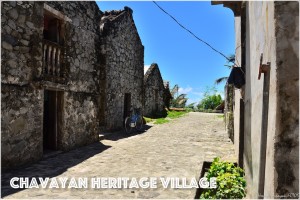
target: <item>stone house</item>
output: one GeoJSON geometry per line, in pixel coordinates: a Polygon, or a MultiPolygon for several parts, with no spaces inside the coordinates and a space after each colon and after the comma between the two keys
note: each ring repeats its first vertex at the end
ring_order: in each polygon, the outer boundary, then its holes
{"type": "Polygon", "coordinates": [[[125,6],[125,9],[121,11],[112,11],[103,13],[100,24],[101,40],[101,77],[100,84],[103,91],[102,94],[102,107],[101,112],[103,117],[100,122],[102,126],[104,126],[106,130],[110,130],[122,128],[124,123],[124,119],[130,114],[130,108],[142,108],[143,92],[144,62],[144,48],[134,23],[131,9],[125,6]]]}
{"type": "Polygon", "coordinates": [[[165,95],[165,88],[164,84],[158,65],[155,63],[153,63],[146,72],[144,78],[144,116],[150,117],[155,115],[164,111],[165,107],[164,97],[165,95]]]}
{"type": "Polygon", "coordinates": [[[142,106],[143,64],[143,49],[135,27],[130,9],[120,12],[111,26],[105,26],[106,22],[101,21],[106,14],[101,12],[95,2],[11,2],[1,2],[1,34],[2,38],[1,47],[1,125],[1,152],[2,169],[7,169],[19,166],[39,160],[48,150],[60,150],[65,151],[97,141],[99,137],[99,130],[105,128],[113,129],[119,127],[123,117],[119,112],[125,102],[131,100],[136,106],[142,106]],[[112,121],[117,127],[105,123],[104,119],[112,121]],[[114,107],[115,111],[107,112],[107,110],[114,107]],[[112,37],[116,37],[118,42],[112,41],[112,37]],[[123,30],[123,35],[117,32],[123,30]],[[116,103],[110,103],[117,99],[116,103]]]}
{"type": "Polygon", "coordinates": [[[170,90],[169,85],[169,81],[164,81],[164,94],[163,99],[165,107],[168,109],[170,108],[170,104],[172,99],[173,99],[173,97],[170,90]]]}
{"type": "Polygon", "coordinates": [[[299,2],[295,1],[291,2],[267,1],[260,2],[256,1],[242,1],[238,2],[222,1],[212,1],[212,4],[220,4],[233,10],[234,14],[236,41],[236,63],[240,64],[245,76],[245,85],[239,90],[235,88],[233,98],[234,126],[234,143],[239,163],[244,169],[247,182],[247,192],[249,198],[298,198],[299,192],[299,44],[299,2]]]}

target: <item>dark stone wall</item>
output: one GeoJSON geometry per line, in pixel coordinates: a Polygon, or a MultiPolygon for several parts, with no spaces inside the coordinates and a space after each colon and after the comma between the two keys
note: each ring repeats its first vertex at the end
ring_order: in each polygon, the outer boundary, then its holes
{"type": "Polygon", "coordinates": [[[226,84],[225,87],[225,98],[224,113],[224,117],[225,125],[228,136],[231,140],[233,143],[234,141],[234,117],[233,113],[234,101],[234,85],[230,84],[226,84]]]}
{"type": "Polygon", "coordinates": [[[42,68],[42,44],[43,22],[43,3],[39,2],[1,2],[1,95],[1,155],[2,169],[4,170],[28,163],[40,159],[43,152],[42,140],[43,126],[43,91],[31,87],[33,81],[41,76],[42,68]]]}
{"type": "Polygon", "coordinates": [[[2,0],[1,5],[1,77],[1,83],[22,85],[30,83],[34,79],[40,77],[42,72],[42,46],[43,24],[43,3],[39,2],[3,2],[2,0]]]}
{"type": "Polygon", "coordinates": [[[278,131],[275,143],[275,166],[277,173],[277,184],[276,193],[281,196],[283,195],[289,198],[299,198],[295,194],[299,194],[299,45],[299,2],[275,2],[275,17],[276,23],[275,28],[277,61],[276,59],[278,78],[278,100],[279,110],[278,131]]]}
{"type": "Polygon", "coordinates": [[[43,125],[43,92],[40,90],[36,90],[28,86],[21,86],[2,84],[1,87],[1,157],[2,169],[6,169],[11,168],[41,159],[43,152],[43,125]]]}
{"type": "Polygon", "coordinates": [[[63,92],[63,106],[61,111],[63,118],[60,124],[60,135],[58,139],[58,149],[67,150],[93,142],[97,141],[98,137],[99,111],[99,90],[100,37],[99,24],[101,12],[95,2],[45,2],[51,8],[61,13],[70,20],[64,21],[64,41],[62,45],[65,47],[64,68],[66,74],[64,82],[58,82],[44,79],[43,70],[43,40],[44,18],[44,2],[6,2],[1,2],[1,34],[2,38],[1,51],[1,83],[2,101],[1,110],[2,132],[2,167],[5,169],[19,166],[40,159],[43,153],[43,140],[44,90],[58,90],[63,92]]]}
{"type": "Polygon", "coordinates": [[[144,113],[142,113],[146,116],[155,116],[155,115],[164,111],[165,104],[164,103],[164,95],[165,89],[163,81],[158,65],[154,62],[147,71],[144,77],[144,113]]]}
{"type": "Polygon", "coordinates": [[[124,102],[125,94],[127,93],[131,95],[131,105],[135,108],[142,108],[144,67],[144,49],[135,26],[132,15],[132,9],[125,7],[125,9],[120,11],[112,11],[103,13],[100,24],[101,36],[101,54],[103,58],[101,61],[101,79],[100,84],[104,89],[102,93],[103,97],[102,106],[102,113],[105,113],[105,117],[102,122],[105,129],[110,130],[119,129],[123,127],[124,108],[124,102]]]}
{"type": "Polygon", "coordinates": [[[88,2],[72,1],[68,2],[58,1],[45,2],[46,4],[66,15],[72,21],[68,22],[65,22],[65,44],[64,44],[66,51],[66,66],[67,78],[66,85],[68,86],[68,90],[76,92],[95,93],[99,93],[99,75],[100,53],[99,48],[100,44],[99,31],[99,25],[101,14],[101,12],[95,2],[88,2]]]}
{"type": "Polygon", "coordinates": [[[61,139],[61,148],[67,150],[93,142],[98,141],[99,111],[99,94],[100,54],[100,39],[99,24],[101,12],[95,2],[53,2],[47,2],[48,5],[66,15],[71,21],[65,23],[65,33],[66,65],[66,87],[64,97],[64,101],[63,120],[64,118],[63,129],[61,139]]]}
{"type": "Polygon", "coordinates": [[[78,146],[81,146],[97,141],[99,132],[98,131],[99,124],[98,117],[98,96],[89,95],[82,93],[65,92],[64,99],[65,97],[64,106],[65,108],[63,117],[64,121],[64,127],[66,127],[62,136],[61,143],[61,148],[64,150],[68,150],[78,146]]]}

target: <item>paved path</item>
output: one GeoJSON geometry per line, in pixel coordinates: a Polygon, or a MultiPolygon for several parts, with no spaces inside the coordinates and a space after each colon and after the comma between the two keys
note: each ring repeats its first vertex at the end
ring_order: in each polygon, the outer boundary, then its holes
{"type": "Polygon", "coordinates": [[[2,174],[2,197],[7,198],[73,198],[96,198],[100,199],[107,198],[113,199],[118,198],[194,198],[196,189],[181,189],[163,188],[161,182],[157,180],[157,189],[152,189],[61,189],[27,189],[20,191],[12,190],[7,183],[11,177],[57,177],[87,177],[89,181],[94,177],[133,177],[137,178],[146,177],[155,177],[159,180],[160,177],[185,177],[189,180],[194,177],[199,178],[201,167],[203,161],[211,161],[214,157],[218,156],[226,160],[235,161],[233,146],[225,133],[223,120],[218,114],[190,113],[185,116],[174,120],[169,123],[150,127],[146,132],[128,137],[124,133],[112,135],[100,142],[65,153],[60,154],[56,157],[45,159],[22,170],[18,170],[8,173],[2,174]]]}

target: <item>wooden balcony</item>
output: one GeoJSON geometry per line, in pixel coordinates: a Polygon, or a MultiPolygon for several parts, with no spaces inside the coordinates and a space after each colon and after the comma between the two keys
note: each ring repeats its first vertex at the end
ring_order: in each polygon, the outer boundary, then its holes
{"type": "Polygon", "coordinates": [[[63,82],[65,77],[64,64],[63,59],[64,61],[64,48],[58,44],[44,39],[43,42],[43,76],[45,80],[55,82],[63,82]]]}

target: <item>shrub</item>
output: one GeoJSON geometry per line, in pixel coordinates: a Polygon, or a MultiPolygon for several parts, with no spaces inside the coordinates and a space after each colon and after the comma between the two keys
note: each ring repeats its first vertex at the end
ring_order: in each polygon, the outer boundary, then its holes
{"type": "Polygon", "coordinates": [[[205,110],[210,109],[214,109],[223,102],[222,98],[219,93],[218,95],[215,87],[210,87],[212,88],[207,87],[202,99],[197,106],[199,110],[200,109],[204,109],[205,110]]]}
{"type": "Polygon", "coordinates": [[[207,189],[206,188],[199,198],[204,199],[242,199],[246,194],[245,190],[246,184],[246,182],[243,176],[244,176],[244,171],[240,167],[236,167],[233,163],[227,162],[221,162],[219,158],[215,158],[206,176],[208,180],[213,177],[217,177],[217,188],[207,189]]]}

